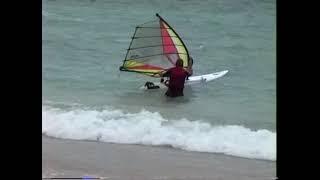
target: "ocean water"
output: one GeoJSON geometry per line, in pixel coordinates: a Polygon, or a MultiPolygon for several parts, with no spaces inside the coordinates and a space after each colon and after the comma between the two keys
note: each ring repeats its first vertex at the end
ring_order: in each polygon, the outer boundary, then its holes
{"type": "Polygon", "coordinates": [[[205,1],[187,0],[94,0],[43,0],[42,18],[43,100],[42,131],[45,135],[62,138],[121,143],[152,145],[164,145],[190,151],[218,153],[254,159],[276,160],[276,0],[209,0],[205,1]],[[225,70],[229,70],[228,75],[206,84],[200,84],[185,88],[185,97],[170,99],[164,96],[165,90],[144,91],[139,89],[145,82],[155,80],[135,73],[120,72],[119,68],[124,58],[136,25],[152,20],[157,12],[177,31],[194,59],[194,74],[198,75],[225,70]]]}

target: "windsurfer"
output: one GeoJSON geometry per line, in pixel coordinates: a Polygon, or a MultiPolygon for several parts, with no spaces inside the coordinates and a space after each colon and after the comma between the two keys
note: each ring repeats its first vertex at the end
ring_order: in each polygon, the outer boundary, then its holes
{"type": "Polygon", "coordinates": [[[189,71],[189,67],[186,71],[183,67],[183,60],[179,59],[176,62],[176,66],[172,68],[171,68],[164,73],[161,74],[162,77],[169,77],[170,79],[168,85],[167,84],[168,89],[166,93],[165,94],[170,97],[176,97],[185,95],[183,93],[185,79],[192,74],[189,71]]]}

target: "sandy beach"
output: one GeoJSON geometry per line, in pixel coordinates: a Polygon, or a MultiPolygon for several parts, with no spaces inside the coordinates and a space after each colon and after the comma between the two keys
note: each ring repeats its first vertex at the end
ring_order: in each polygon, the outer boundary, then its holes
{"type": "Polygon", "coordinates": [[[97,177],[103,177],[106,179],[136,180],[159,179],[191,179],[206,179],[229,180],[262,180],[275,179],[276,175],[276,162],[241,158],[211,153],[201,153],[184,151],[167,147],[157,147],[137,145],[133,145],[115,144],[99,142],[57,139],[45,136],[42,136],[42,177],[81,177],[86,176],[97,177]]]}

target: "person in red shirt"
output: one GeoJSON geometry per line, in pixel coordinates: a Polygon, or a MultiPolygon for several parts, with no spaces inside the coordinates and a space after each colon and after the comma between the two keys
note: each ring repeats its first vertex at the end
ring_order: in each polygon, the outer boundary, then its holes
{"type": "Polygon", "coordinates": [[[176,66],[172,68],[171,68],[161,75],[163,77],[169,77],[169,83],[167,83],[168,90],[167,91],[165,94],[170,97],[174,97],[183,96],[184,94],[183,95],[184,84],[187,77],[191,75],[190,71],[189,73],[189,67],[186,71],[183,67],[183,60],[179,59],[176,62],[176,66]]]}

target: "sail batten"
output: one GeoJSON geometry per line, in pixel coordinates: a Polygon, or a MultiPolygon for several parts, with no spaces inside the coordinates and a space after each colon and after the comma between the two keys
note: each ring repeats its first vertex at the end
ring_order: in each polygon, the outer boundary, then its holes
{"type": "Polygon", "coordinates": [[[164,37],[177,38],[177,36],[144,36],[140,37],[132,37],[132,39],[145,38],[155,38],[159,37],[163,38],[164,37]]]}
{"type": "Polygon", "coordinates": [[[132,50],[145,48],[154,47],[170,46],[182,46],[184,45],[180,45],[168,44],[164,44],[160,45],[155,45],[151,46],[139,47],[127,49],[128,50],[132,50]]]}

